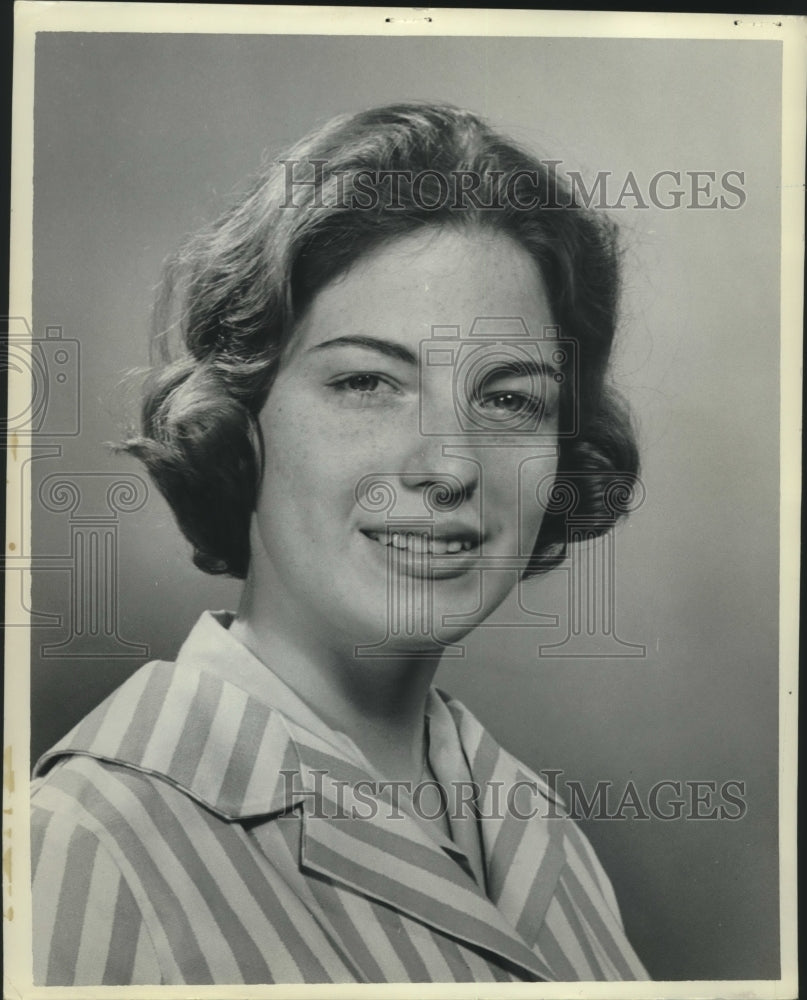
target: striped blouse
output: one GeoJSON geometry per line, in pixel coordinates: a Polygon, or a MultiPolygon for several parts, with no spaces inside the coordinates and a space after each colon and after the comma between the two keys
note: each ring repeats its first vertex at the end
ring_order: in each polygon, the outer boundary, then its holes
{"type": "Polygon", "coordinates": [[[413,800],[383,780],[346,735],[333,732],[288,688],[227,631],[228,617],[207,614],[195,626],[175,663],[153,662],[139,670],[37,763],[33,781],[32,844],[35,983],[41,985],[630,980],[648,978],[624,934],[612,888],[590,846],[543,781],[499,747],[466,708],[433,689],[428,702],[429,765],[442,786],[464,781],[470,813],[450,815],[451,838],[417,816],[413,800]]]}

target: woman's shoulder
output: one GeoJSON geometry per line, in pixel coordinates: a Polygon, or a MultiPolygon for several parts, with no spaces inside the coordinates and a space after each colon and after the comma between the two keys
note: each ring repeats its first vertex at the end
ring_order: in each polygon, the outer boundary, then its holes
{"type": "MultiPolygon", "coordinates": [[[[43,985],[75,985],[107,983],[161,983],[163,967],[150,931],[156,924],[154,908],[147,905],[142,880],[137,873],[138,847],[132,834],[134,817],[148,807],[135,795],[128,806],[120,799],[111,765],[83,754],[60,758],[44,776],[32,780],[31,813],[31,861],[34,940],[34,973],[36,982],[43,985]]],[[[139,776],[145,787],[146,776],[139,776]]]]}
{"type": "Polygon", "coordinates": [[[96,757],[108,756],[107,750],[113,746],[119,746],[129,733],[142,724],[143,717],[152,705],[156,706],[160,693],[166,690],[176,664],[154,660],[140,667],[83,718],[36,761],[32,773],[35,780],[43,777],[60,759],[77,752],[90,754],[96,757]]]}
{"type": "Polygon", "coordinates": [[[32,847],[39,839],[65,845],[81,831],[83,835],[89,835],[105,846],[110,855],[117,856],[128,841],[124,833],[132,834],[143,825],[143,819],[165,809],[165,800],[182,794],[161,776],[87,754],[78,752],[61,757],[42,775],[31,781],[31,811],[32,847]]]}
{"type": "Polygon", "coordinates": [[[150,806],[155,793],[155,783],[161,776],[158,770],[137,766],[127,742],[137,739],[143,716],[149,714],[147,702],[153,699],[155,687],[164,687],[164,677],[172,672],[173,664],[155,660],[137,670],[39,758],[34,766],[30,785],[31,799],[31,820],[34,842],[39,834],[60,843],[68,843],[78,829],[104,840],[103,832],[120,826],[129,815],[150,806]]]}

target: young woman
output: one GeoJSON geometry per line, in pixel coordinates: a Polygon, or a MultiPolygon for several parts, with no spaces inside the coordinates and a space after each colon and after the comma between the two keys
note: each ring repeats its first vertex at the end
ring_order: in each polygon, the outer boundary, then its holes
{"type": "Polygon", "coordinates": [[[503,601],[519,577],[550,569],[565,555],[566,527],[551,498],[571,475],[594,532],[611,525],[608,488],[635,475],[638,461],[628,419],[605,382],[617,301],[617,243],[610,223],[577,205],[549,167],[493,131],[474,114],[439,105],[400,105],[335,119],[265,170],[244,199],[207,231],[190,240],[169,266],[158,315],[158,333],[180,330],[184,350],[156,371],[145,398],[142,435],[128,442],[168,499],[202,569],[245,578],[238,614],[204,614],[173,662],[144,666],[38,762],[33,803],[35,979],[42,984],[550,981],[645,978],[645,972],[625,936],[613,891],[592,850],[546,785],[498,745],[464,706],[432,687],[438,660],[503,601]]]}

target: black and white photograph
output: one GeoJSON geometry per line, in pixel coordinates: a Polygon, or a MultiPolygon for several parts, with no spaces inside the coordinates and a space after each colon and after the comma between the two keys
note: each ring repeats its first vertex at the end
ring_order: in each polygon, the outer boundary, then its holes
{"type": "Polygon", "coordinates": [[[137,996],[241,996],[378,995],[410,983],[408,996],[775,997],[796,997],[796,739],[806,21],[794,17],[526,11],[23,2],[16,5],[5,577],[4,946],[8,997],[119,996],[116,987],[143,987],[137,996]]]}

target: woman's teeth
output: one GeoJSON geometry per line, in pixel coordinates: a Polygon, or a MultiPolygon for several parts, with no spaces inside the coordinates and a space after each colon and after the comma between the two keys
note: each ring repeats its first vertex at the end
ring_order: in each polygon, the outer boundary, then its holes
{"type": "Polygon", "coordinates": [[[441,538],[433,539],[426,535],[411,533],[399,533],[395,532],[380,534],[367,532],[368,537],[382,544],[403,550],[405,549],[418,554],[423,553],[439,556],[447,554],[455,554],[461,551],[469,551],[475,547],[473,542],[467,539],[451,539],[441,538]]]}

